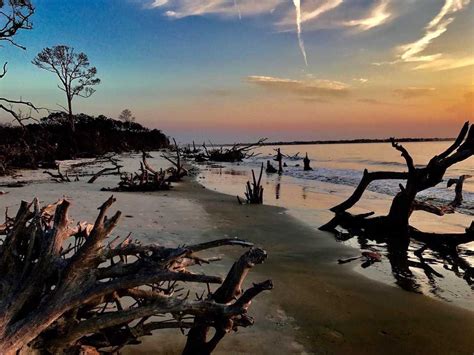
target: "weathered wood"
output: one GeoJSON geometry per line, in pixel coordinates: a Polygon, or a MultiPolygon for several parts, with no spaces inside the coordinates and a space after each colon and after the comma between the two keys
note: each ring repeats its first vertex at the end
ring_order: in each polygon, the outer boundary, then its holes
{"type": "Polygon", "coordinates": [[[276,151],[277,153],[274,159],[274,160],[278,162],[278,173],[281,174],[283,173],[283,156],[280,148],[277,148],[276,151]]]}
{"type": "Polygon", "coordinates": [[[208,149],[208,148],[204,142],[202,146],[204,150],[203,158],[208,161],[221,162],[239,162],[245,159],[253,157],[259,155],[252,152],[253,148],[260,146],[267,138],[263,138],[254,143],[248,144],[235,144],[228,148],[224,148],[224,147],[208,149]]]}
{"type": "MultiPolygon", "coordinates": [[[[246,189],[245,196],[247,204],[263,204],[263,193],[264,189],[261,183],[262,176],[263,170],[263,162],[260,169],[259,177],[257,181],[254,170],[251,170],[252,176],[252,183],[248,180],[246,184],[246,189]]],[[[243,204],[243,203],[238,195],[237,198],[239,204],[243,204]]]]}
{"type": "MultiPolygon", "coordinates": [[[[436,206],[426,201],[420,201],[416,199],[418,193],[435,186],[442,182],[447,169],[455,164],[470,158],[474,153],[474,126],[466,122],[462,128],[458,137],[453,144],[440,154],[432,158],[425,167],[416,167],[410,153],[393,139],[391,139],[392,146],[399,151],[407,166],[408,172],[369,172],[365,170],[362,179],[352,195],[347,200],[330,209],[335,212],[335,216],[331,221],[320,227],[320,229],[338,234],[337,227],[340,226],[348,231],[350,235],[357,235],[361,238],[365,238],[377,240],[387,243],[390,253],[392,266],[399,270],[405,270],[408,274],[407,250],[411,238],[425,244],[428,248],[448,253],[451,260],[455,258],[459,259],[456,249],[458,245],[474,241],[474,234],[471,227],[466,229],[466,233],[427,233],[416,229],[409,225],[409,220],[413,211],[420,210],[441,216],[447,213],[453,213],[462,202],[462,184],[467,176],[449,181],[448,186],[456,184],[456,196],[452,203],[445,206],[436,206]],[[388,214],[384,216],[372,217],[373,213],[362,215],[354,215],[346,211],[358,202],[371,182],[386,179],[400,180],[406,182],[400,185],[400,190],[393,199],[388,214]]],[[[466,270],[468,283],[471,279],[471,268],[466,261],[459,261],[460,266],[466,270]]]]}
{"type": "Polygon", "coordinates": [[[308,153],[306,153],[305,158],[303,160],[304,167],[304,171],[309,171],[313,170],[310,165],[310,160],[308,156],[308,153]]]}
{"type": "MultiPolygon", "coordinates": [[[[224,245],[234,245],[250,247],[251,243],[236,239],[226,239],[175,248],[167,248],[155,245],[142,245],[128,237],[117,245],[118,237],[107,244],[106,240],[119,221],[120,211],[108,218],[106,214],[115,200],[112,196],[99,209],[98,216],[94,224],[81,223],[76,226],[71,225],[68,215],[70,204],[66,199],[41,208],[37,200],[30,203],[22,202],[15,218],[7,218],[1,231],[4,236],[0,251],[0,353],[8,355],[21,351],[36,350],[46,353],[79,353],[87,349],[93,352],[112,348],[116,351],[127,344],[136,343],[141,336],[149,335],[152,330],[169,328],[191,329],[205,327],[215,327],[220,330],[225,329],[217,325],[224,320],[233,323],[233,327],[251,325],[240,320],[245,318],[250,300],[260,292],[271,287],[271,283],[262,284],[250,293],[239,294],[242,283],[250,267],[265,260],[266,254],[262,249],[251,249],[240,258],[216,293],[194,299],[182,292],[183,282],[200,283],[206,285],[223,282],[220,277],[193,273],[187,269],[194,265],[219,260],[219,258],[202,259],[194,253],[224,245]],[[236,296],[236,300],[223,302],[221,294],[236,296]],[[154,315],[166,315],[163,321],[149,320],[154,315]],[[128,306],[122,301],[125,297],[136,301],[128,306]]],[[[219,338],[213,338],[212,347],[216,346],[219,338]]]]}

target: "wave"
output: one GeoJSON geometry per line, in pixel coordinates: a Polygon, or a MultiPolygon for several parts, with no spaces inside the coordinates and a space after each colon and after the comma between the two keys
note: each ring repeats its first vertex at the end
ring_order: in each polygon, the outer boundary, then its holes
{"type": "MultiPolygon", "coordinates": [[[[298,179],[311,180],[327,183],[357,187],[362,177],[363,170],[340,169],[319,167],[311,171],[303,171],[301,167],[289,166],[284,169],[284,175],[298,179]]],[[[447,175],[444,181],[437,186],[424,191],[417,195],[420,200],[429,201],[436,205],[445,205],[451,202],[454,198],[454,188],[448,189],[446,186],[447,178],[456,177],[447,175]]],[[[384,180],[371,182],[367,190],[391,196],[395,196],[400,190],[399,186],[400,180],[384,180]]],[[[464,190],[463,194],[464,200],[462,206],[457,209],[461,214],[474,215],[474,192],[464,190]]],[[[256,167],[268,158],[259,157],[246,162],[256,167]]]]}

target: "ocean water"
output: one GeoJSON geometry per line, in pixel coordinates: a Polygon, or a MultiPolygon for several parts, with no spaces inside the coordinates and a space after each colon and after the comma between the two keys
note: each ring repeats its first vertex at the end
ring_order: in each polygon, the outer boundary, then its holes
{"type": "MultiPolygon", "coordinates": [[[[281,147],[283,153],[291,157],[286,162],[288,166],[285,170],[285,175],[300,179],[324,182],[341,185],[356,187],[360,181],[364,169],[371,171],[406,171],[405,163],[399,152],[392,148],[390,144],[384,143],[372,143],[370,144],[344,144],[322,145],[298,145],[281,147]],[[302,168],[302,157],[307,153],[312,162],[313,171],[305,172],[302,168]],[[296,159],[295,155],[301,159],[296,159]]],[[[462,175],[474,175],[474,159],[472,158],[452,167],[445,176],[445,181],[437,186],[418,194],[419,199],[428,199],[439,204],[446,204],[452,201],[454,196],[454,187],[447,189],[445,182],[450,178],[456,178],[462,175]]],[[[425,166],[434,155],[440,153],[449,146],[451,142],[419,142],[403,144],[411,154],[417,167],[425,166]]],[[[474,215],[474,179],[464,181],[464,202],[460,210],[463,213],[474,215]]],[[[386,180],[374,182],[369,186],[368,190],[391,196],[395,195],[399,190],[399,181],[386,180]]],[[[250,164],[257,165],[272,159],[275,153],[275,147],[267,146],[259,149],[260,156],[247,162],[250,164]]]]}
{"type": "MultiPolygon", "coordinates": [[[[286,165],[283,175],[263,173],[264,204],[286,207],[287,212],[315,229],[330,220],[334,215],[328,210],[350,196],[360,180],[364,169],[371,171],[405,171],[406,167],[403,158],[389,143],[359,144],[299,145],[280,146],[286,165]],[[303,158],[307,152],[311,162],[312,171],[303,171],[303,158]]],[[[382,262],[366,265],[363,258],[352,261],[355,270],[371,278],[414,292],[422,293],[470,309],[474,308],[472,276],[468,277],[464,261],[474,266],[474,243],[459,246],[456,258],[428,250],[424,251],[421,257],[414,252],[423,246],[416,242],[411,243],[404,258],[394,261],[386,244],[359,237],[349,238],[342,232],[340,242],[354,248],[354,257],[361,256],[362,251],[376,251],[382,255],[382,262]]],[[[269,159],[276,168],[277,164],[274,160],[276,146],[264,146],[254,150],[257,155],[240,163],[200,164],[199,183],[210,189],[232,195],[244,196],[245,182],[252,179],[251,170],[258,176],[261,164],[269,159]]],[[[464,202],[457,212],[440,217],[423,212],[415,212],[411,219],[412,225],[424,231],[461,233],[472,223],[474,216],[474,178],[464,181],[464,202]]],[[[373,211],[377,214],[386,214],[392,198],[398,192],[401,181],[381,181],[372,183],[353,211],[359,213],[373,211]]],[[[444,181],[437,186],[419,194],[418,198],[443,206],[454,199],[454,187],[447,188],[446,183],[449,178],[456,178],[462,175],[474,175],[474,157],[454,166],[446,173],[444,181]]],[[[419,142],[403,144],[411,154],[417,167],[426,165],[433,156],[440,153],[449,146],[451,142],[419,142]]]]}

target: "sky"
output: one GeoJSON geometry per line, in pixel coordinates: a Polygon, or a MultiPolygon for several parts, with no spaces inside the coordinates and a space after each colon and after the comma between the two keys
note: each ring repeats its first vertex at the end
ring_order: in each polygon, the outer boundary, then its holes
{"type": "MultiPolygon", "coordinates": [[[[21,33],[15,38],[26,50],[5,44],[0,49],[0,61],[8,61],[8,75],[0,81],[0,95],[31,100],[38,106],[56,109],[65,104],[65,98],[57,87],[58,79],[49,72],[36,68],[30,62],[42,48],[64,44],[86,53],[102,81],[94,95],[88,99],[76,98],[73,104],[74,111],[95,115],[103,114],[115,119],[124,108],[129,108],[141,124],[159,129],[183,142],[210,140],[216,143],[254,140],[262,136],[272,140],[304,140],[403,137],[453,137],[465,120],[474,121],[474,2],[469,0],[90,0],[32,0],[36,8],[32,30],[21,33]]],[[[0,121],[5,122],[11,118],[0,112],[0,121]]]]}

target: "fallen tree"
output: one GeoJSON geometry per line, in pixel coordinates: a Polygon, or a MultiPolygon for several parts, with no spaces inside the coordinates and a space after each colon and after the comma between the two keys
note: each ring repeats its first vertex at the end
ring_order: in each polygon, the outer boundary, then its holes
{"type": "MultiPolygon", "coordinates": [[[[173,137],[174,147],[174,151],[177,157],[174,159],[167,155],[164,154],[160,156],[169,161],[173,166],[168,169],[169,176],[168,181],[172,182],[176,182],[181,181],[182,178],[188,175],[188,171],[184,167],[182,163],[181,152],[179,147],[174,138],[173,137]]],[[[144,163],[145,161],[145,152],[144,155],[144,163]]]]}
{"type": "Polygon", "coordinates": [[[131,174],[125,173],[121,174],[118,186],[113,188],[102,188],[101,191],[113,191],[143,192],[169,190],[172,186],[170,181],[175,181],[173,178],[173,172],[166,171],[162,169],[158,171],[151,166],[147,160],[149,156],[144,150],[142,153],[142,160],[140,163],[140,171],[131,174]]]}
{"type": "MultiPolygon", "coordinates": [[[[392,267],[407,272],[410,263],[407,258],[407,250],[411,239],[415,240],[423,245],[422,250],[429,248],[452,260],[456,259],[469,283],[473,282],[473,269],[467,261],[460,261],[457,249],[459,245],[474,241],[474,230],[472,226],[466,229],[464,233],[429,233],[421,231],[410,225],[409,220],[415,210],[419,210],[438,215],[442,215],[458,207],[462,201],[462,183],[467,177],[461,178],[451,184],[458,182],[456,190],[457,197],[447,206],[438,207],[416,199],[417,194],[441,183],[448,168],[471,157],[474,153],[474,126],[466,122],[462,128],[456,140],[444,151],[432,158],[426,166],[416,167],[410,153],[394,139],[390,139],[393,148],[400,152],[405,161],[408,171],[402,172],[381,171],[375,172],[364,171],[363,177],[354,192],[348,199],[331,209],[336,215],[331,221],[319,228],[340,235],[336,227],[341,227],[349,231],[349,237],[356,235],[360,237],[386,243],[391,259],[392,267]],[[406,183],[400,185],[400,190],[393,199],[388,214],[383,216],[374,216],[373,212],[356,215],[348,212],[361,198],[370,183],[379,180],[400,180],[406,183]]],[[[426,271],[426,263],[422,266],[426,271]]]]}
{"type": "Polygon", "coordinates": [[[240,162],[244,159],[250,158],[256,156],[257,154],[251,151],[256,147],[260,146],[266,139],[259,139],[257,142],[249,144],[235,144],[230,147],[224,148],[224,147],[208,149],[204,142],[203,145],[204,153],[203,155],[204,159],[215,162],[240,162]]]}
{"type": "Polygon", "coordinates": [[[253,298],[261,292],[272,288],[271,281],[255,284],[243,293],[241,287],[250,268],[265,261],[266,255],[264,250],[252,247],[251,243],[236,239],[225,239],[174,248],[168,248],[156,245],[142,245],[128,236],[122,240],[118,237],[106,242],[119,220],[121,213],[117,212],[109,218],[105,215],[115,200],[112,196],[99,209],[98,217],[93,225],[83,222],[73,227],[68,216],[70,204],[67,200],[61,200],[54,204],[41,207],[36,199],[31,203],[22,202],[15,217],[7,217],[0,230],[3,236],[0,248],[0,353],[7,355],[29,350],[36,350],[42,353],[66,353],[70,354],[108,352],[116,352],[125,345],[138,343],[140,338],[160,329],[189,329],[185,353],[208,354],[215,348],[224,335],[233,330],[251,325],[253,320],[246,313],[253,298]],[[249,248],[233,266],[224,280],[217,276],[193,273],[187,269],[194,265],[206,264],[219,258],[204,259],[196,255],[200,251],[212,249],[224,245],[233,245],[249,248]],[[191,289],[184,291],[185,283],[205,284],[209,292],[190,298],[191,289]],[[222,284],[213,293],[210,289],[210,284],[222,284]],[[209,339],[208,332],[210,328],[215,328],[215,335],[209,339]]]}
{"type": "MultiPolygon", "coordinates": [[[[88,183],[92,184],[93,183],[101,176],[107,174],[116,174],[121,175],[121,171],[120,171],[123,166],[119,164],[120,160],[119,159],[114,157],[115,156],[103,156],[100,160],[109,162],[112,166],[113,167],[107,167],[100,170],[91,177],[88,181],[88,183]]],[[[97,161],[100,159],[95,159],[97,161]]]]}

